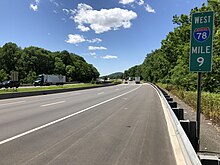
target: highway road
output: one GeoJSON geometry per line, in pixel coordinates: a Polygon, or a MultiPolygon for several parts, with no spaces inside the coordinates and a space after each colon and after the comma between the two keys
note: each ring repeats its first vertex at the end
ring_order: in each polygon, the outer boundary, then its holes
{"type": "Polygon", "coordinates": [[[55,94],[3,100],[0,100],[0,165],[45,165],[49,164],[56,165],[150,165],[174,165],[178,162],[174,154],[175,153],[171,142],[167,123],[159,97],[154,88],[147,84],[139,85],[124,84],[115,86],[55,94]]]}

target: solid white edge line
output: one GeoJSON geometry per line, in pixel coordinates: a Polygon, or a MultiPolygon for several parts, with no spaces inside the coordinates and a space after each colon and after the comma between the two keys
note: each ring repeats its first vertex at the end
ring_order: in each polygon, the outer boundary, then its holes
{"type": "Polygon", "coordinates": [[[72,117],[84,112],[85,112],[91,109],[106,103],[118,98],[125,95],[130,93],[136,90],[142,86],[140,86],[130,91],[117,96],[112,98],[99,103],[84,109],[69,115],[56,120],[43,125],[30,130],[25,132],[12,137],[4,140],[2,141],[0,141],[0,145],[4,144],[11,141],[19,138],[34,132],[47,127],[57,123],[65,120],[72,117]]]}
{"type": "Polygon", "coordinates": [[[180,145],[178,141],[178,138],[170,119],[171,118],[169,114],[166,106],[165,105],[164,101],[158,92],[155,88],[155,87],[149,84],[157,93],[160,99],[160,100],[163,110],[167,124],[168,130],[169,135],[171,144],[173,149],[174,154],[177,165],[187,165],[180,145]]]}

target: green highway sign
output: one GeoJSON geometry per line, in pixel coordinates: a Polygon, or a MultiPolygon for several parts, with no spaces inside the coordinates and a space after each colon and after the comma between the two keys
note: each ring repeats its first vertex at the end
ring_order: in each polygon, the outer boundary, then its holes
{"type": "Polygon", "coordinates": [[[192,20],[191,37],[190,56],[190,71],[195,72],[210,72],[212,68],[212,56],[213,36],[213,31],[214,15],[213,11],[207,11],[209,12],[204,12],[196,13],[192,14],[192,20]]]}

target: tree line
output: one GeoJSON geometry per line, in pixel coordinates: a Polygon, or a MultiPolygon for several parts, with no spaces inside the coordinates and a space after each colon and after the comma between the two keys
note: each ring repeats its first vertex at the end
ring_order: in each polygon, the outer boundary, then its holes
{"type": "Polygon", "coordinates": [[[87,63],[84,58],[72,53],[70,53],[66,50],[62,51],[53,52],[40,48],[32,46],[23,49],[19,47],[14,43],[8,42],[4,46],[0,47],[0,82],[10,79],[11,71],[17,71],[19,74],[19,79],[21,83],[32,83],[36,79],[39,74],[57,74],[66,75],[67,81],[71,82],[73,81],[88,82],[99,77],[99,73],[96,68],[92,65],[87,63]]]}
{"type": "Polygon", "coordinates": [[[142,80],[158,83],[170,84],[178,86],[183,88],[189,91],[195,90],[197,85],[197,73],[189,71],[190,40],[191,20],[192,13],[199,12],[210,11],[214,11],[214,31],[212,66],[212,72],[206,73],[203,74],[203,90],[210,92],[220,92],[220,2],[216,0],[208,0],[207,5],[203,4],[201,8],[196,7],[192,9],[189,15],[181,14],[183,15],[177,16],[178,15],[173,16],[173,22],[176,26],[173,31],[171,31],[161,43],[161,48],[157,49],[146,55],[144,62],[140,65],[135,66],[130,68],[124,72],[124,77],[131,77],[140,76],[142,80]]]}

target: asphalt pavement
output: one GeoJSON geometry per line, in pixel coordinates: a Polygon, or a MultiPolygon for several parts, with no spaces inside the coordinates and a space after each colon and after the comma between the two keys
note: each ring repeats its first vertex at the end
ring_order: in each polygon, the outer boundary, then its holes
{"type": "Polygon", "coordinates": [[[0,100],[0,165],[30,165],[34,164],[39,165],[45,165],[49,164],[58,165],[62,164],[67,165],[159,165],[175,165],[176,161],[170,140],[167,125],[159,97],[156,91],[149,85],[124,84],[115,86],[63,93],[12,99],[0,100]]]}

